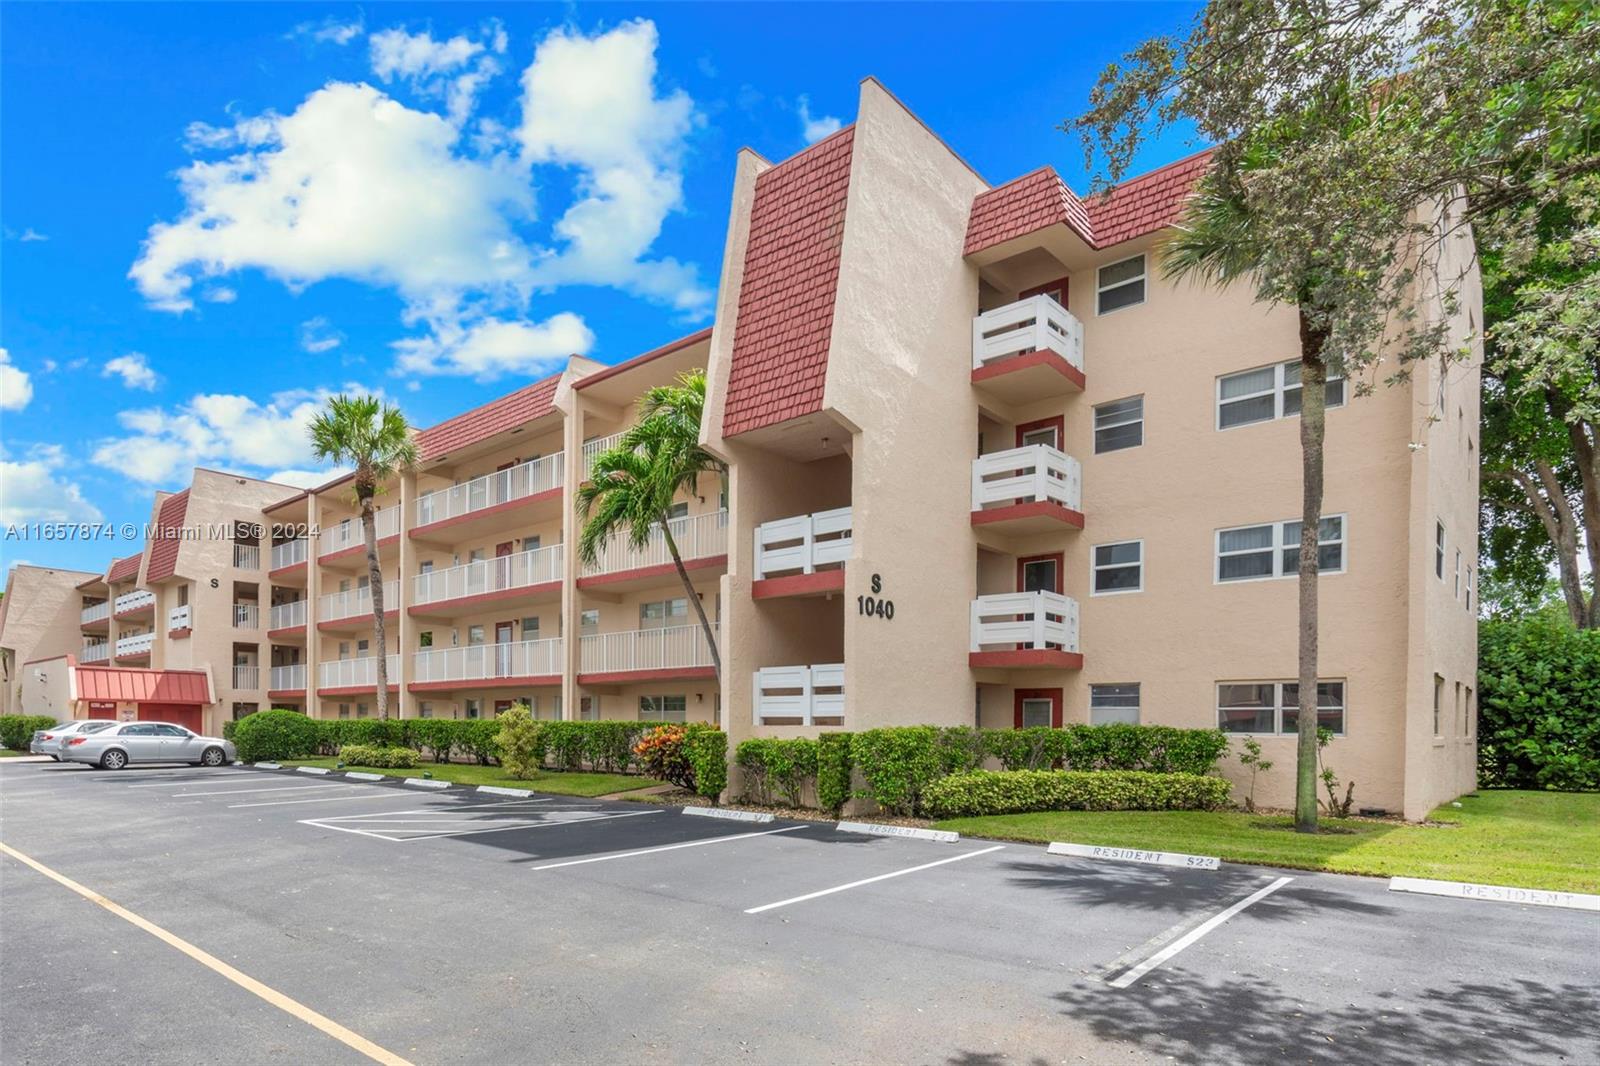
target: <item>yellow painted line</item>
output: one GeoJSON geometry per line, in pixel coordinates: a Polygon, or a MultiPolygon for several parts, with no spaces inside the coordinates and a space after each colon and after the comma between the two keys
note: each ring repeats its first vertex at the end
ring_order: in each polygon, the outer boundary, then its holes
{"type": "Polygon", "coordinates": [[[372,1042],[295,1000],[256,980],[192,944],[154,924],[101,895],[0,842],[0,852],[15,859],[162,941],[261,999],[321,1031],[376,1062],[391,1066],[413,1066],[409,1061],[372,1042]]]}

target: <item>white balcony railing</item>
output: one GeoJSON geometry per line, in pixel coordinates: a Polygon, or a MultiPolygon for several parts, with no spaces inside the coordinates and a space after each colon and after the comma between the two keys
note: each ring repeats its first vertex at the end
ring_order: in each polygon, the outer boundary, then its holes
{"type": "MultiPolygon", "coordinates": [[[[369,657],[338,660],[321,663],[318,670],[318,683],[321,688],[359,687],[376,687],[377,659],[374,655],[369,657]]],[[[392,687],[398,686],[399,677],[399,655],[390,653],[386,658],[387,682],[392,687]]]]}
{"type": "Polygon", "coordinates": [[[302,538],[298,538],[273,545],[270,554],[271,568],[275,570],[305,562],[307,558],[307,541],[302,538]]]}
{"type": "Polygon", "coordinates": [[[110,658],[110,645],[107,641],[85,645],[79,656],[79,661],[86,663],[106,661],[110,658]]]}
{"type": "MultiPolygon", "coordinates": [[[[333,621],[371,615],[373,608],[370,588],[366,586],[321,595],[318,601],[318,617],[321,622],[333,621]]],[[[399,610],[399,583],[396,579],[383,582],[384,612],[399,610]]]]}
{"type": "MultiPolygon", "coordinates": [[[[580,638],[580,673],[605,673],[713,666],[711,655],[701,626],[689,625],[588,635],[580,638]]],[[[720,641],[719,627],[713,623],[712,634],[720,641]]]]}
{"type": "Polygon", "coordinates": [[[971,603],[971,651],[1025,648],[1032,649],[1056,649],[1071,652],[1078,652],[1079,624],[1078,605],[1074,599],[1052,592],[1037,591],[980,596],[971,603]]]}
{"type": "Polygon", "coordinates": [[[558,544],[546,547],[419,574],[414,577],[414,603],[419,605],[528,587],[561,580],[564,555],[563,545],[558,544]]]}
{"type": "Polygon", "coordinates": [[[233,604],[232,620],[234,629],[257,629],[260,625],[260,612],[258,604],[241,602],[233,604]]]}
{"type": "MultiPolygon", "coordinates": [[[[685,560],[726,554],[728,512],[723,510],[696,515],[691,515],[669,520],[667,525],[681,558],[685,560]]],[[[582,572],[586,576],[671,564],[673,560],[661,530],[655,529],[642,549],[634,549],[625,536],[613,536],[601,547],[596,565],[584,567],[582,572]]]]}
{"type": "Polygon", "coordinates": [[[755,724],[843,725],[844,721],[844,664],[768,667],[754,673],[753,707],[755,724]]]}
{"type": "Polygon", "coordinates": [[[419,526],[454,518],[558,488],[563,484],[564,453],[557,453],[478,477],[470,481],[424,494],[416,500],[416,521],[419,526]]]}
{"type": "MultiPolygon", "coordinates": [[[[353,516],[323,528],[319,556],[325,556],[365,544],[362,521],[359,516],[353,516]]],[[[375,539],[380,540],[399,534],[399,509],[396,505],[377,510],[374,515],[375,539]]]]}
{"type": "Polygon", "coordinates": [[[275,630],[303,627],[307,621],[307,612],[308,600],[300,599],[270,606],[269,614],[269,630],[275,630]]]}
{"type": "Polygon", "coordinates": [[[233,565],[235,569],[256,570],[260,568],[261,553],[258,545],[242,544],[233,545],[233,565]]]}
{"type": "Polygon", "coordinates": [[[114,612],[118,614],[127,613],[152,607],[155,603],[156,598],[153,592],[143,589],[136,589],[117,596],[114,602],[114,612]]]}
{"type": "Polygon", "coordinates": [[[582,446],[582,456],[583,470],[586,477],[591,469],[595,458],[600,454],[613,448],[620,440],[623,434],[620,430],[619,432],[584,442],[582,446]]]}
{"type": "Polygon", "coordinates": [[[271,667],[269,677],[269,691],[303,691],[306,687],[306,663],[297,663],[271,667]]]}
{"type": "Polygon", "coordinates": [[[978,456],[972,463],[972,510],[982,510],[987,505],[1009,505],[1021,501],[1054,502],[1074,511],[1081,511],[1082,467],[1076,459],[1048,445],[1036,444],[978,456]]]}
{"type": "Polygon", "coordinates": [[[82,608],[81,615],[81,624],[88,624],[109,618],[112,608],[111,602],[108,601],[82,608]]]}
{"type": "Polygon", "coordinates": [[[119,638],[116,643],[115,650],[116,657],[130,657],[150,654],[156,637],[153,631],[119,638]]]}
{"type": "Polygon", "coordinates": [[[192,628],[192,609],[191,605],[186,604],[169,609],[168,626],[169,630],[178,630],[192,628]]]}
{"type": "Polygon", "coordinates": [[[1049,295],[1041,294],[977,315],[973,321],[973,369],[1009,356],[1038,350],[1055,352],[1081,372],[1083,368],[1083,332],[1081,323],[1049,295]]]}
{"type": "Polygon", "coordinates": [[[562,672],[562,639],[554,639],[426,649],[414,653],[412,682],[447,682],[505,678],[554,677],[562,672]]]}
{"type": "Polygon", "coordinates": [[[259,688],[260,670],[258,666],[252,665],[235,665],[232,669],[232,687],[237,690],[254,690],[259,688]]]}
{"type": "Polygon", "coordinates": [[[764,523],[757,528],[755,536],[755,579],[759,580],[779,574],[791,573],[812,574],[819,568],[843,564],[849,557],[852,545],[851,508],[846,507],[764,523]]]}

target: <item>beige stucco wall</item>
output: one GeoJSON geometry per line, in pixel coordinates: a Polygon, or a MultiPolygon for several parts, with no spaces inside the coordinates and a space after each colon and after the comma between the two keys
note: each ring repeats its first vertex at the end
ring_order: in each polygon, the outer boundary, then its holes
{"type": "Polygon", "coordinates": [[[34,660],[78,653],[83,644],[80,634],[82,596],[75,586],[97,576],[86,572],[19,564],[8,572],[4,598],[0,610],[0,714],[49,714],[54,710],[33,710],[21,689],[25,665],[34,660]]]}

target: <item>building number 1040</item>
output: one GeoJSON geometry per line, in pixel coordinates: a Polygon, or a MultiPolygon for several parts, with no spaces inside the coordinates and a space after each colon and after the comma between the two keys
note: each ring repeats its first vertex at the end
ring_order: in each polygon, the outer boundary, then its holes
{"type": "Polygon", "coordinates": [[[882,587],[881,575],[873,574],[871,578],[871,595],[857,596],[858,615],[889,620],[894,619],[895,607],[893,600],[881,597],[882,587]]]}

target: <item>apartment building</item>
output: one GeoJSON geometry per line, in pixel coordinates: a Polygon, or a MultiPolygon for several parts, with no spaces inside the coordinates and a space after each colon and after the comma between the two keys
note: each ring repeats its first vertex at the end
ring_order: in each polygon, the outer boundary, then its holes
{"type": "Polygon", "coordinates": [[[80,611],[76,589],[79,583],[99,576],[82,571],[17,564],[8,572],[3,597],[0,601],[0,714],[56,713],[50,710],[24,711],[22,702],[23,668],[34,661],[65,653],[80,646],[80,611]]]}
{"type": "MultiPolygon", "coordinates": [[[[523,701],[540,717],[718,722],[737,740],[916,723],[991,727],[1119,721],[1215,728],[1258,738],[1277,768],[1256,782],[1258,804],[1291,803],[1296,702],[1296,554],[1300,492],[1298,342],[1293,310],[1255,305],[1246,286],[1221,290],[1162,278],[1159,248],[1207,161],[1205,152],[1131,179],[1104,196],[1079,197],[1048,167],[992,187],[874,79],[864,81],[856,122],[777,165],[746,149],[738,156],[714,327],[611,367],[575,356],[562,371],[418,433],[419,466],[383,488],[378,517],[391,705],[406,717],[484,717],[523,701]],[[640,395],[694,367],[709,373],[703,445],[729,463],[728,482],[679,499],[670,525],[722,653],[722,683],[663,542],[607,544],[593,565],[578,560],[575,494],[593,460],[634,420],[640,395]]],[[[1356,382],[1329,382],[1319,719],[1336,734],[1325,755],[1364,806],[1417,816],[1474,785],[1477,362],[1417,368],[1409,383],[1357,396],[1356,382]]],[[[210,558],[157,563],[156,545],[83,584],[85,657],[207,674],[206,726],[270,703],[329,718],[375,714],[370,575],[348,480],[301,492],[231,478],[264,538],[210,558]]],[[[1467,344],[1477,292],[1450,329],[1467,344]]],[[[162,496],[155,517],[184,522],[183,504],[162,496]]],[[[1418,293],[1420,314],[1445,314],[1435,294],[1418,293]]]]}

